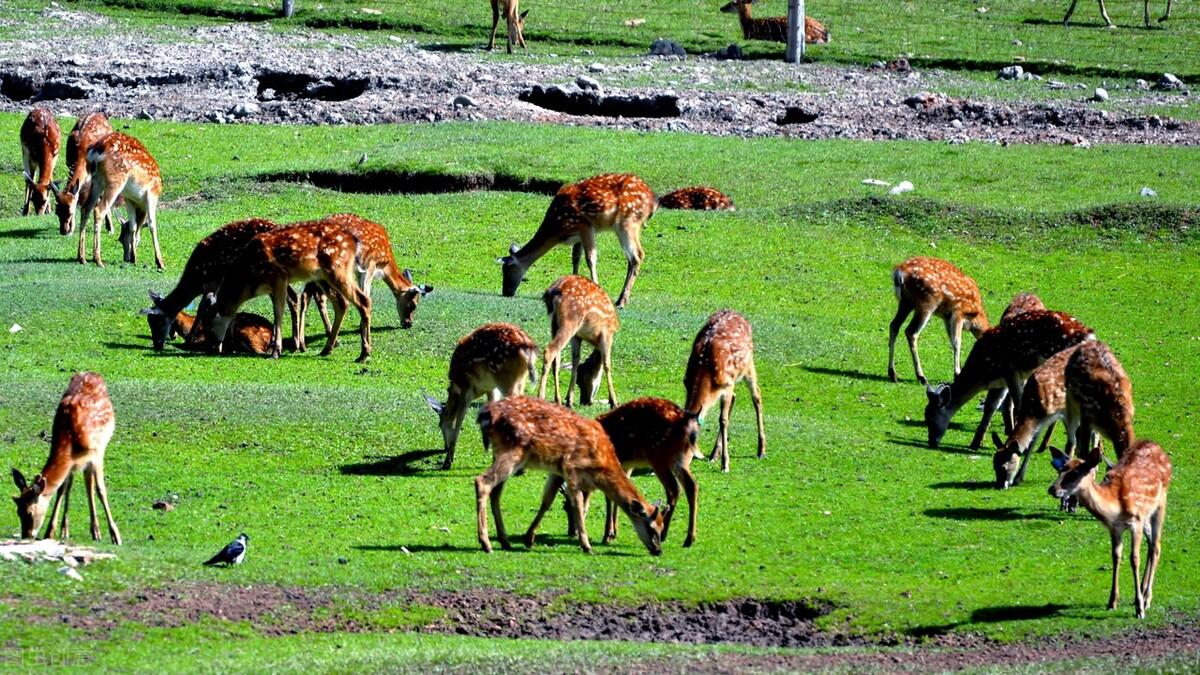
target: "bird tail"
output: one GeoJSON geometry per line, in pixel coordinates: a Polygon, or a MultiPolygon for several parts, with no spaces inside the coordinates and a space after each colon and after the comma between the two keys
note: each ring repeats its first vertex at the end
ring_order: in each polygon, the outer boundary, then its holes
{"type": "Polygon", "coordinates": [[[213,557],[207,561],[202,564],[208,566],[214,566],[222,561],[221,553],[213,557]]]}

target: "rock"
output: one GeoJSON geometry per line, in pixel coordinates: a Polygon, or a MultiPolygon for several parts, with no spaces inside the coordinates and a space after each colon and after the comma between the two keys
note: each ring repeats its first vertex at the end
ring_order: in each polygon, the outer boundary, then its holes
{"type": "Polygon", "coordinates": [[[890,61],[885,65],[885,69],[893,72],[904,73],[912,72],[912,68],[909,62],[906,58],[899,58],[890,61]]]}
{"type": "Polygon", "coordinates": [[[343,565],[349,564],[349,560],[345,557],[339,557],[337,560],[338,564],[343,565]]]}
{"type": "Polygon", "coordinates": [[[83,578],[77,570],[73,567],[64,565],[58,569],[59,573],[72,579],[78,581],[83,581],[83,578]]]}
{"type": "Polygon", "coordinates": [[[820,112],[813,109],[801,106],[787,106],[783,114],[776,119],[776,123],[780,125],[799,124],[807,124],[812,122],[820,117],[820,112]]]}
{"type": "Polygon", "coordinates": [[[14,334],[20,332],[24,328],[16,323],[11,325],[9,330],[10,334],[14,334]]]}
{"type": "Polygon", "coordinates": [[[647,117],[654,118],[677,117],[682,114],[679,104],[679,97],[671,93],[650,96],[634,95],[611,95],[605,96],[598,92],[577,90],[570,91],[558,86],[548,86],[537,85],[520,93],[518,99],[548,109],[575,115],[595,115],[611,117],[647,117]]]}
{"type": "Polygon", "coordinates": [[[137,114],[137,119],[144,120],[153,120],[155,117],[153,113],[150,110],[144,109],[137,114]]]}
{"type": "Polygon", "coordinates": [[[886,65],[882,60],[877,60],[870,64],[869,68],[873,70],[880,70],[885,69],[886,65]]]}
{"type": "Polygon", "coordinates": [[[233,117],[241,118],[260,113],[262,108],[256,103],[251,101],[249,102],[242,102],[235,105],[226,112],[233,117]]]}
{"type": "Polygon", "coordinates": [[[945,97],[939,94],[927,92],[922,92],[904,99],[903,104],[915,110],[924,109],[928,109],[945,101],[945,97]]]}
{"type": "Polygon", "coordinates": [[[1024,73],[1024,68],[1018,65],[1013,65],[1002,68],[997,75],[997,79],[1006,80],[1020,80],[1024,73]]]}
{"type": "Polygon", "coordinates": [[[454,108],[473,108],[478,106],[477,102],[469,96],[465,95],[458,95],[453,99],[452,104],[454,108]]]}
{"type": "Polygon", "coordinates": [[[153,503],[152,508],[155,510],[159,510],[165,512],[172,512],[175,508],[174,504],[167,501],[160,500],[153,503]]]}
{"type": "Polygon", "coordinates": [[[732,43],[727,46],[717,50],[712,54],[713,58],[720,60],[741,60],[745,57],[743,51],[738,44],[732,43]]]}
{"type": "Polygon", "coordinates": [[[955,119],[950,122],[951,127],[958,129],[962,129],[964,125],[962,121],[958,119],[955,119]]]}
{"type": "Polygon", "coordinates": [[[890,195],[897,195],[913,191],[914,187],[912,183],[908,181],[902,181],[902,182],[893,187],[888,193],[890,195]]]}
{"type": "Polygon", "coordinates": [[[590,76],[581,75],[576,78],[575,83],[581,90],[590,91],[602,92],[602,88],[599,82],[590,76]]]}
{"type": "Polygon", "coordinates": [[[650,55],[655,56],[667,56],[686,57],[686,50],[676,42],[672,40],[664,38],[659,38],[654,41],[650,48],[650,55]]]}
{"type": "Polygon", "coordinates": [[[886,187],[890,186],[890,183],[881,180],[870,178],[862,179],[861,183],[865,185],[879,186],[886,187]]]}
{"type": "Polygon", "coordinates": [[[1012,45],[1015,46],[1019,46],[1017,47],[1023,46],[1023,42],[1019,39],[1013,39],[1012,41],[1012,45]]]}
{"type": "Polygon", "coordinates": [[[1156,191],[1151,188],[1147,186],[1140,189],[1140,196],[1147,198],[1154,198],[1158,196],[1156,191]]]}
{"type": "Polygon", "coordinates": [[[1054,80],[1049,80],[1046,85],[1046,89],[1055,90],[1063,90],[1068,88],[1067,84],[1063,82],[1054,80]]]}
{"type": "Polygon", "coordinates": [[[1163,91],[1180,90],[1184,88],[1183,82],[1177,77],[1170,73],[1164,73],[1159,79],[1155,86],[1155,88],[1163,91]]]}
{"type": "Polygon", "coordinates": [[[1150,89],[1150,85],[1146,80],[1142,79],[1137,79],[1134,85],[1136,89],[1140,90],[1145,91],[1150,89]]]}
{"type": "Polygon", "coordinates": [[[79,78],[69,77],[51,78],[44,83],[37,97],[38,100],[73,100],[89,98],[96,88],[90,83],[79,78]]]}
{"type": "Polygon", "coordinates": [[[1082,82],[1079,82],[1074,85],[1075,89],[1077,89],[1082,90],[1087,88],[1086,84],[1082,82]]]}
{"type": "Polygon", "coordinates": [[[1104,102],[1109,100],[1109,94],[1107,90],[1102,87],[1097,87],[1094,91],[1093,95],[1091,98],[1092,101],[1099,102],[1104,102]]]}

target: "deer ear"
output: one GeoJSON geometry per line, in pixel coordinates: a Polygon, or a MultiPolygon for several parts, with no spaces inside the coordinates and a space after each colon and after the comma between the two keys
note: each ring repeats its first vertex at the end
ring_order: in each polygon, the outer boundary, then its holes
{"type": "Polygon", "coordinates": [[[31,186],[35,186],[36,182],[28,171],[25,171],[23,174],[25,181],[31,186]]]}
{"type": "Polygon", "coordinates": [[[528,15],[530,10],[528,9],[527,9],[521,13],[520,17],[523,21],[527,15],[528,15]]]}
{"type": "Polygon", "coordinates": [[[512,242],[509,250],[510,254],[514,255],[520,251],[519,245],[515,242],[512,242]]]}
{"type": "Polygon", "coordinates": [[[20,471],[13,467],[11,471],[14,483],[19,490],[24,491],[28,484],[26,479],[20,471]]]}
{"type": "Polygon", "coordinates": [[[49,186],[51,190],[57,198],[59,195],[61,190],[59,186],[55,182],[51,182],[49,186]]]}
{"type": "Polygon", "coordinates": [[[35,492],[35,493],[40,495],[45,490],[46,484],[46,480],[44,476],[38,474],[33,481],[31,486],[35,492]]]}
{"type": "Polygon", "coordinates": [[[641,501],[637,500],[633,500],[630,504],[630,511],[634,514],[640,516],[646,515],[646,512],[644,506],[641,501]]]}
{"type": "Polygon", "coordinates": [[[1067,456],[1057,448],[1051,445],[1049,449],[1052,459],[1052,465],[1055,469],[1057,471],[1061,472],[1068,460],[1067,456]]]}
{"type": "Polygon", "coordinates": [[[408,268],[405,268],[402,273],[402,277],[411,284],[414,283],[412,270],[408,268]]]}
{"type": "Polygon", "coordinates": [[[82,182],[77,182],[73,188],[69,191],[72,195],[77,197],[81,191],[83,186],[82,182]]]}
{"type": "Polygon", "coordinates": [[[433,285],[425,284],[420,287],[422,295],[426,295],[432,293],[434,289],[433,285]]]}
{"type": "Polygon", "coordinates": [[[164,314],[158,307],[151,307],[140,310],[139,315],[148,316],[159,316],[164,314]]]}
{"type": "Polygon", "coordinates": [[[1005,446],[997,432],[991,431],[991,436],[993,443],[997,450],[1002,450],[1005,446]]]}
{"type": "Polygon", "coordinates": [[[160,306],[163,300],[164,300],[164,296],[157,292],[153,290],[148,290],[148,295],[151,300],[156,306],[160,306]]]}
{"type": "Polygon", "coordinates": [[[422,396],[430,408],[436,413],[441,414],[444,408],[443,404],[425,392],[422,392],[422,396]]]}

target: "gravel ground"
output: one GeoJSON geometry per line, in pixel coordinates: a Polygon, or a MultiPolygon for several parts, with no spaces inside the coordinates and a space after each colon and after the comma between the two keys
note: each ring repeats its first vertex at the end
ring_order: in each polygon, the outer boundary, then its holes
{"type": "Polygon", "coordinates": [[[849,68],[809,64],[799,68],[772,61],[720,61],[712,58],[632,57],[600,59],[518,54],[511,58],[485,56],[481,51],[432,51],[401,39],[368,40],[313,32],[276,32],[261,24],[165,27],[151,35],[109,18],[51,7],[43,11],[26,38],[0,43],[0,110],[25,111],[38,100],[64,115],[100,109],[113,116],[232,123],[344,124],[457,120],[505,120],[648,130],[686,131],[716,135],[876,139],[920,139],[940,141],[1039,142],[1084,145],[1107,143],[1200,144],[1200,123],[1140,114],[1140,106],[1191,101],[1183,92],[1141,92],[1138,102],[1109,113],[1084,100],[1092,92],[1082,89],[1077,100],[1050,103],[952,99],[936,92],[943,86],[955,91],[979,85],[953,73],[886,68],[849,68]],[[679,117],[628,118],[562,114],[517,99],[535,84],[564,84],[573,91],[577,76],[589,77],[610,93],[678,96],[679,117]],[[797,123],[778,124],[788,107],[797,123]]]}

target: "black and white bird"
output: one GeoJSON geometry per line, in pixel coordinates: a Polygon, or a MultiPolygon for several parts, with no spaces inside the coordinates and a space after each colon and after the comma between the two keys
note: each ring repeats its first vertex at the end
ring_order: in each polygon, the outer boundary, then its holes
{"type": "Polygon", "coordinates": [[[244,559],[246,552],[249,538],[247,534],[241,533],[234,541],[230,543],[214,556],[203,564],[209,566],[221,564],[226,566],[240,564],[244,559]]]}

